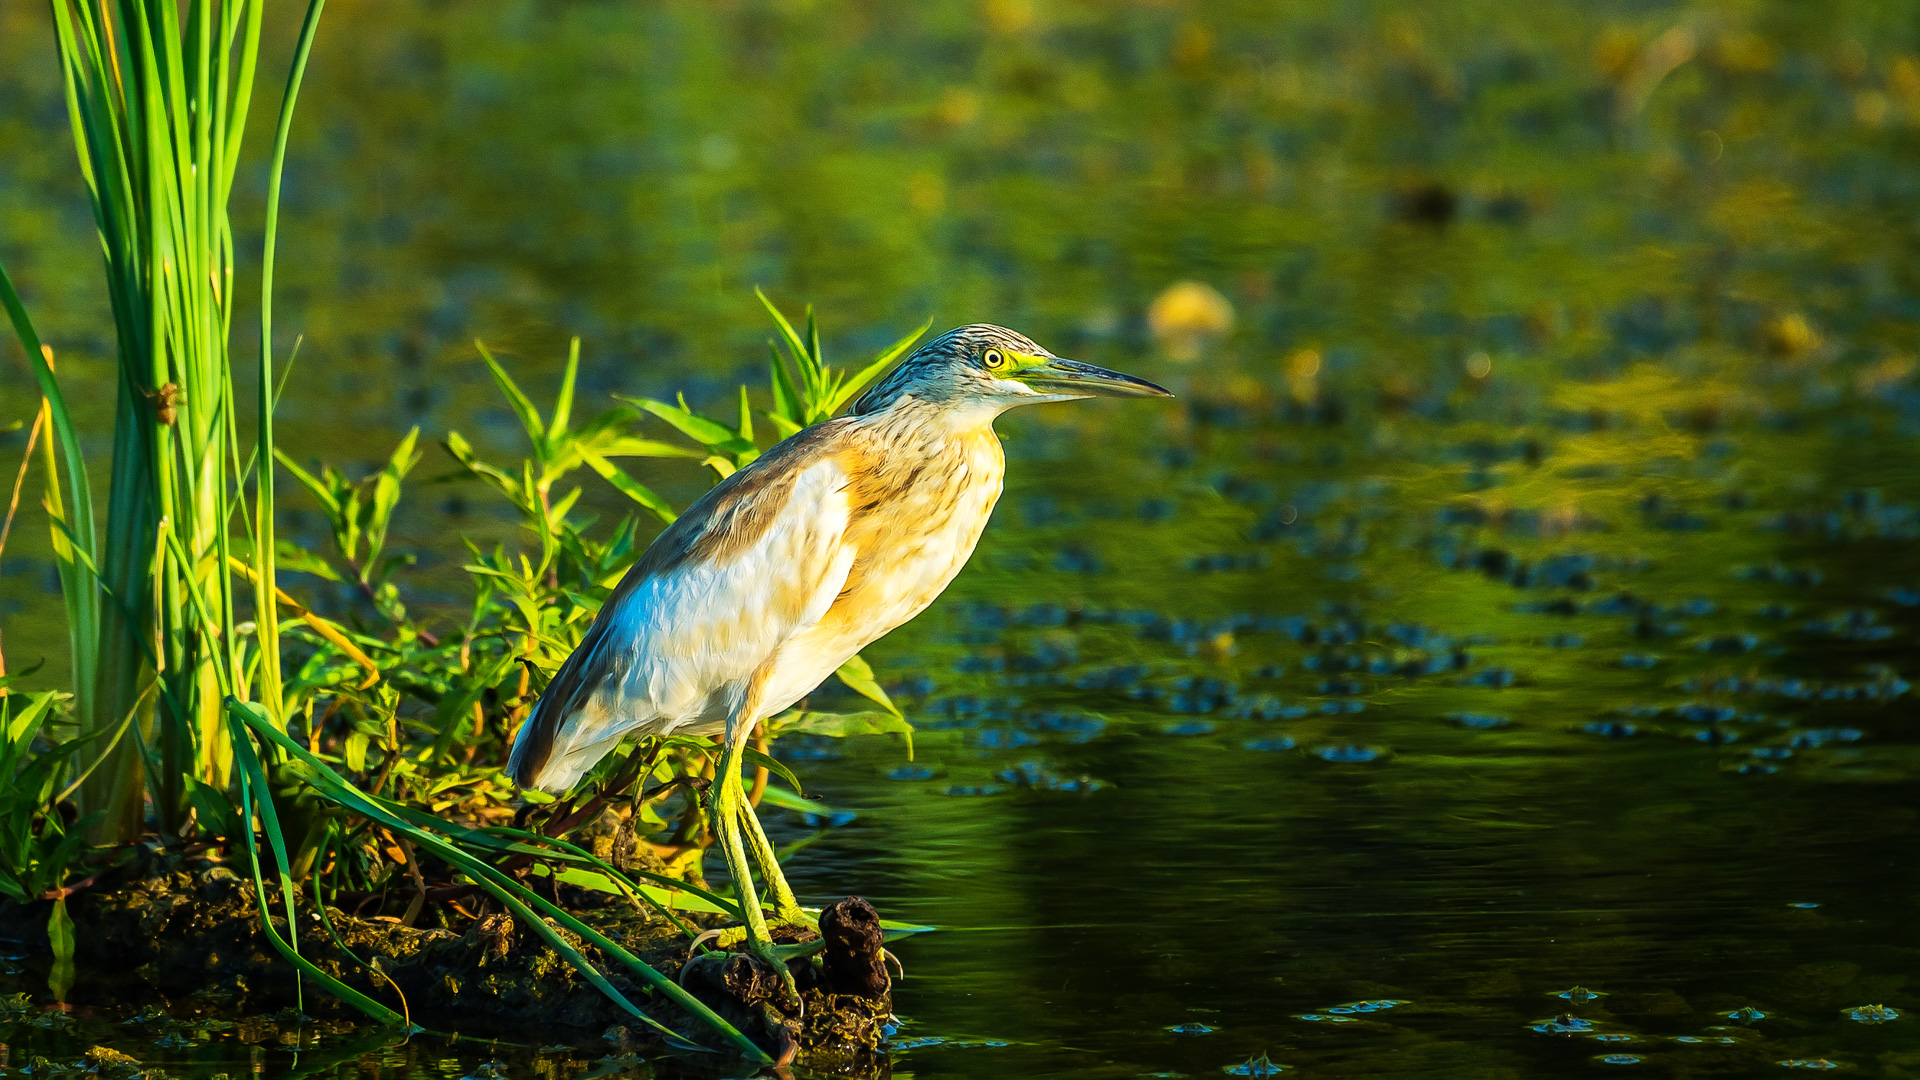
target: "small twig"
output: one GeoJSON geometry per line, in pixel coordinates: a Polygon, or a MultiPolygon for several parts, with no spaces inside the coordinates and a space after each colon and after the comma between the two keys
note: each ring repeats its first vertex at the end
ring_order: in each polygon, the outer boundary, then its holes
{"type": "Polygon", "coordinates": [[[59,900],[64,899],[88,888],[95,884],[113,868],[107,868],[72,884],[59,888],[48,890],[40,894],[35,898],[41,900],[59,900]]]}
{"type": "Polygon", "coordinates": [[[637,748],[629,757],[615,777],[581,808],[551,821],[542,831],[547,837],[558,837],[595,816],[612,800],[625,792],[628,787],[645,772],[649,772],[663,749],[664,743],[657,743],[651,752],[643,756],[637,748]]]}
{"type": "Polygon", "coordinates": [[[426,904],[427,886],[419,866],[414,847],[406,838],[400,837],[396,840],[406,858],[406,868],[415,888],[415,893],[401,919],[401,924],[411,929],[426,904]]]}
{"type": "MultiPolygon", "coordinates": [[[[0,525],[0,554],[4,553],[20,500],[24,482],[30,470],[33,452],[44,423],[48,419],[49,405],[43,396],[28,437],[22,460],[13,485],[10,499],[4,520],[0,525]]],[[[4,652],[0,650],[0,677],[6,674],[4,652]]],[[[7,690],[0,686],[0,697],[6,696],[7,690]]]]}

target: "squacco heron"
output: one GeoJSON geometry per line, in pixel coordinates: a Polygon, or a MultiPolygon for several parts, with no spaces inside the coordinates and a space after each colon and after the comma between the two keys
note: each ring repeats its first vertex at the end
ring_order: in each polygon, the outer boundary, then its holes
{"type": "Polygon", "coordinates": [[[778,971],[790,995],[794,985],[783,961],[808,949],[774,945],[748,863],[751,857],[764,877],[775,922],[812,928],[815,922],[798,904],[741,784],[740,755],[757,723],[792,706],[865,646],[920,613],[943,591],[970,557],[1003,487],[1004,457],[992,421],[1012,407],[1096,396],[1165,397],[1168,391],[1148,381],[1055,356],[1016,332],[979,323],[954,329],[917,350],[841,416],[806,428],[717,484],[659,536],[624,577],[535,706],[513,747],[509,770],[517,784],[558,792],[569,788],[626,736],[724,732],[724,750],[711,803],[712,823],[743,912],[747,949],[778,971]]]}

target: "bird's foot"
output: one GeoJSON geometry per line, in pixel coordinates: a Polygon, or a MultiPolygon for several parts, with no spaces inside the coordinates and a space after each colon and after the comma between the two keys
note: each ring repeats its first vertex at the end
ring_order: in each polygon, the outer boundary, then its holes
{"type": "MultiPolygon", "coordinates": [[[[825,944],[819,933],[818,914],[796,907],[789,910],[768,912],[766,923],[771,946],[776,950],[785,950],[790,958],[804,957],[820,950],[825,944]]],[[[745,925],[706,930],[693,941],[691,948],[697,952],[703,944],[734,951],[751,941],[751,928],[745,925]]]]}
{"type": "Polygon", "coordinates": [[[747,925],[708,930],[692,941],[691,948],[696,954],[704,944],[728,951],[746,951],[774,970],[781,981],[785,1006],[800,1012],[804,1007],[788,962],[805,958],[821,950],[826,943],[819,933],[817,916],[802,909],[769,913],[767,921],[768,940],[758,939],[747,925]]]}

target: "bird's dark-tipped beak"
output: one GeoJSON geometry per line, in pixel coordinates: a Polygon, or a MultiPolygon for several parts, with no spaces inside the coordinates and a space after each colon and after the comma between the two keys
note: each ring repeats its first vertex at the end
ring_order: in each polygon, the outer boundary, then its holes
{"type": "Polygon", "coordinates": [[[1172,397],[1171,392],[1154,383],[1132,376],[1093,365],[1060,358],[1046,358],[1041,362],[1018,372],[1013,377],[1043,393],[1088,396],[1133,397],[1172,397]]]}

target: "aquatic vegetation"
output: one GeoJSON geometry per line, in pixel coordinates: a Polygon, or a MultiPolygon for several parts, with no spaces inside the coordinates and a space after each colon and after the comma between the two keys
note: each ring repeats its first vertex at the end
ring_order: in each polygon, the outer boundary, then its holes
{"type": "Polygon", "coordinates": [[[1228,1075],[1239,1076],[1274,1076],[1285,1070],[1287,1066],[1272,1062],[1267,1052],[1264,1051],[1237,1065],[1225,1067],[1223,1071],[1228,1075]]]}
{"type": "MultiPolygon", "coordinates": [[[[726,904],[697,884],[627,865],[622,872],[562,838],[599,818],[626,787],[659,776],[659,793],[711,766],[714,747],[697,738],[656,739],[601,767],[606,782],[592,799],[555,806],[537,833],[505,828],[512,790],[498,774],[510,726],[524,717],[535,682],[570,650],[623,566],[637,554],[633,516],[596,540],[568,516],[580,489],[556,495],[554,484],[584,465],[655,518],[672,521],[672,508],[609,459],[701,455],[626,432],[633,416],[614,409],[570,425],[580,342],[575,338],[559,399],[544,417],[482,345],[481,356],[525,430],[531,449],[517,476],[482,461],[457,431],[448,433],[445,449],[469,474],[501,492],[537,540],[539,559],[469,545],[476,600],[456,641],[412,618],[393,579],[412,559],[383,554],[390,523],[419,455],[411,432],[372,478],[356,483],[326,465],[309,472],[271,445],[272,393],[263,392],[259,444],[235,483],[257,470],[254,559],[229,555],[225,546],[162,533],[152,596],[186,596],[190,604],[129,609],[118,589],[112,632],[125,635],[141,610],[194,620],[202,652],[148,655],[158,672],[110,730],[100,725],[46,753],[26,754],[58,695],[35,694],[12,719],[15,696],[0,696],[10,736],[0,774],[15,779],[0,813],[10,841],[0,861],[0,885],[15,902],[54,899],[49,934],[63,964],[74,955],[63,885],[83,851],[87,827],[125,815],[129,794],[150,786],[164,835],[192,834],[245,851],[263,916],[270,898],[254,832],[268,841],[285,914],[295,917],[295,887],[309,881],[328,900],[347,894],[384,899],[403,869],[413,885],[402,923],[412,924],[436,887],[450,899],[488,893],[620,1007],[672,1040],[679,1037],[634,1005],[535,911],[598,948],[751,1059],[765,1054],[707,1006],[604,936],[503,871],[523,868],[660,907],[667,895],[638,877],[726,904]],[[327,556],[275,538],[270,476],[277,461],[324,507],[335,548],[327,556]],[[275,578],[275,564],[358,588],[379,616],[384,634],[323,619],[285,594],[275,578]],[[97,773],[124,778],[78,826],[64,826],[50,808],[97,773]],[[237,627],[230,580],[255,583],[256,619],[237,627]],[[133,721],[156,688],[164,716],[153,748],[133,721]],[[113,770],[136,747],[150,768],[113,770]],[[283,607],[299,619],[283,636],[274,612],[283,607]],[[453,825],[440,816],[452,809],[480,823],[453,825]],[[204,651],[205,641],[225,639],[241,646],[204,651]],[[296,716],[306,744],[287,737],[296,716]],[[91,749],[95,758],[76,767],[74,753],[91,749]]],[[[836,410],[920,335],[912,334],[851,378],[825,365],[810,311],[805,342],[768,301],[794,366],[773,362],[774,428],[787,433],[836,410]]],[[[767,751],[777,735],[912,731],[858,656],[839,669],[840,682],[886,711],[845,716],[797,711],[771,720],[748,755],[757,770],[755,800],[766,796],[769,772],[799,785],[767,751]]],[[[706,463],[721,477],[758,454],[743,387],[740,426],[731,430],[684,407],[641,401],[641,409],[705,444],[706,463]]],[[[698,800],[684,796],[677,824],[637,796],[622,824],[630,850],[664,829],[689,852],[705,846],[698,800]]],[[[263,920],[271,944],[299,972],[378,1021],[411,1026],[408,1018],[320,969],[263,920]]],[[[69,590],[71,624],[88,628],[102,592],[90,579],[69,590]]],[[[214,383],[189,383],[213,399],[219,424],[230,375],[221,363],[214,383]]],[[[73,532],[68,580],[100,564],[73,532]]],[[[4,292],[24,344],[39,352],[11,285],[4,292]]],[[[830,829],[854,820],[850,812],[805,813],[807,825],[830,829]]],[[[227,436],[213,427],[211,469],[220,474],[227,436]]],[[[49,370],[42,389],[55,414],[61,400],[49,370]]],[[[115,502],[150,495],[136,485],[114,489],[115,502]]],[[[298,70],[320,9],[314,5],[303,35],[298,70]]],[[[93,666],[76,651],[75,678],[92,678],[93,666]]],[[[153,640],[184,639],[162,619],[153,640]]],[[[88,506],[82,471],[74,506],[88,506]]],[[[263,358],[262,385],[274,388],[263,358]]]]}

